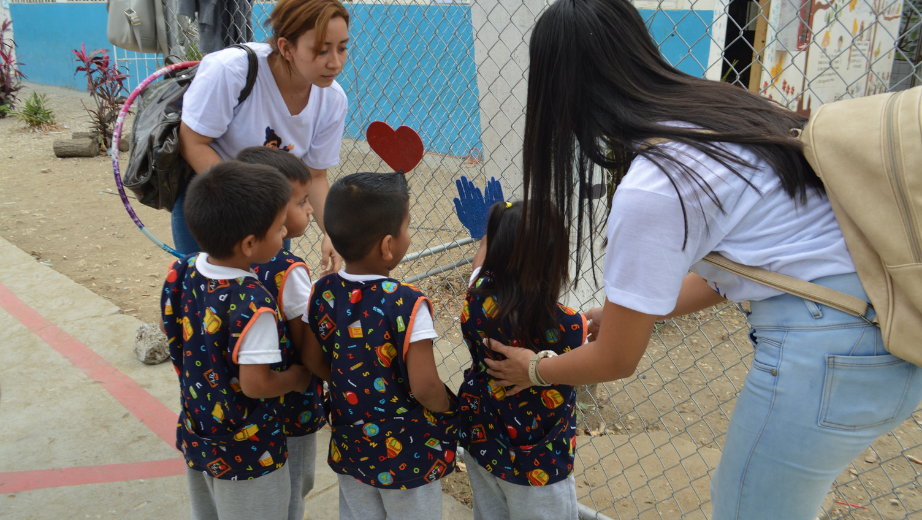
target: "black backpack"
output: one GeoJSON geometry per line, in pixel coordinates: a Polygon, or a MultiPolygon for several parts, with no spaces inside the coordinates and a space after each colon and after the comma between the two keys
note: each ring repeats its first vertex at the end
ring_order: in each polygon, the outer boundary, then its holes
{"type": "MultiPolygon", "coordinates": [[[[176,75],[151,84],[137,97],[137,111],[132,127],[129,150],[129,163],[122,180],[124,186],[137,196],[139,202],[153,208],[171,211],[177,198],[183,191],[195,172],[180,154],[178,136],[181,120],[183,96],[195,76],[198,65],[178,71],[176,75]]],[[[245,85],[238,99],[238,106],[250,95],[258,73],[258,62],[255,52],[246,45],[237,44],[229,46],[244,49],[248,56],[248,71],[245,85]]]]}

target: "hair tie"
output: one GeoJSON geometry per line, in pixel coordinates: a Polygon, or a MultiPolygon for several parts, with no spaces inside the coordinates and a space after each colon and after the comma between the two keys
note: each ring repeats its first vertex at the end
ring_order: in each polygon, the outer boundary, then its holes
{"type": "Polygon", "coordinates": [[[507,209],[512,208],[512,203],[508,202],[505,202],[505,208],[507,209]]]}

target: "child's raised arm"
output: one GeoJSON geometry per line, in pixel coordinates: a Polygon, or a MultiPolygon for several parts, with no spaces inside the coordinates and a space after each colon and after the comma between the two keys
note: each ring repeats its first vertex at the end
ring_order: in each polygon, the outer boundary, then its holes
{"type": "Polygon", "coordinates": [[[323,380],[330,381],[331,377],[331,370],[329,365],[326,360],[321,347],[316,337],[305,323],[303,339],[300,349],[303,363],[305,367],[323,380]]]}
{"type": "Polygon", "coordinates": [[[449,410],[450,403],[446,389],[438,374],[433,353],[433,344],[431,338],[410,343],[405,357],[411,390],[415,398],[429,410],[435,412],[445,412],[449,410]]]}

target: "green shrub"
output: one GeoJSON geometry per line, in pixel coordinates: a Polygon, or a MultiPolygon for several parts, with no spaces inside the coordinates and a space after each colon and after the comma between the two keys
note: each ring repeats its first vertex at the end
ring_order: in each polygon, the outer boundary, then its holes
{"type": "Polygon", "coordinates": [[[26,77],[18,70],[22,64],[14,57],[16,45],[6,34],[12,30],[12,21],[5,18],[0,26],[0,118],[4,118],[12,112],[17,99],[17,93],[21,88],[21,80],[26,77]]]}
{"type": "Polygon", "coordinates": [[[195,42],[191,41],[188,48],[186,50],[185,55],[186,61],[200,61],[203,57],[202,53],[199,50],[195,42]]]}
{"type": "Polygon", "coordinates": [[[22,110],[15,112],[16,117],[21,121],[25,123],[33,129],[43,129],[55,125],[56,121],[53,111],[47,107],[47,99],[45,95],[33,92],[31,96],[25,100],[22,110]]]}

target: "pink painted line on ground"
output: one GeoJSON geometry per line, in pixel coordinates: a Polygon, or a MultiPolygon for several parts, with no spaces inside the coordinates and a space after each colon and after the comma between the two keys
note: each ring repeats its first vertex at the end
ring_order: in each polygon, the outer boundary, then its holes
{"type": "Polygon", "coordinates": [[[182,458],[164,460],[68,468],[36,470],[0,473],[0,493],[7,494],[48,488],[118,482],[132,480],[184,475],[186,465],[182,458]]]}
{"type": "MultiPolygon", "coordinates": [[[[12,293],[6,286],[0,283],[0,307],[16,319],[25,327],[62,355],[92,380],[97,382],[127,410],[170,446],[175,446],[176,438],[176,428],[178,415],[146,391],[135,381],[111,365],[90,348],[55,325],[12,293]]],[[[47,470],[51,471],[67,471],[65,470],[47,470]]]]}

